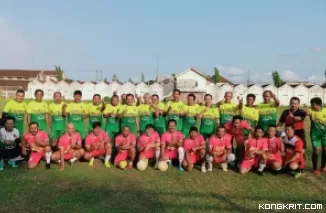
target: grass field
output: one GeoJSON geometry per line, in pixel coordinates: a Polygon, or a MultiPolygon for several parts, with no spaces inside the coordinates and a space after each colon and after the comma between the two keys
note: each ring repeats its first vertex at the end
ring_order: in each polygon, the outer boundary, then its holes
{"type": "MultiPolygon", "coordinates": [[[[266,203],[306,203],[323,204],[324,210],[278,210],[282,212],[326,212],[326,173],[320,178],[314,177],[311,172],[311,163],[310,159],[311,151],[310,141],[307,153],[307,168],[301,178],[297,179],[284,174],[276,176],[266,173],[262,178],[253,173],[244,176],[232,171],[225,173],[218,169],[214,169],[211,173],[201,173],[198,169],[190,173],[179,173],[175,168],[171,168],[166,172],[159,172],[149,167],[144,173],[136,170],[124,171],[115,168],[105,169],[99,161],[92,169],[85,163],[78,162],[72,167],[66,166],[65,172],[59,172],[58,165],[53,165],[51,170],[45,172],[43,161],[37,169],[28,171],[25,164],[21,164],[17,170],[7,167],[0,174],[0,212],[29,212],[33,213],[40,212],[83,212],[87,213],[114,212],[139,212],[143,213],[170,212],[208,212],[257,212],[259,204],[266,203]]],[[[260,210],[264,212],[274,212],[277,210],[260,210]]],[[[4,100],[0,104],[0,109],[3,109],[4,100]]],[[[309,129],[309,124],[306,120],[306,128],[309,129]]]]}

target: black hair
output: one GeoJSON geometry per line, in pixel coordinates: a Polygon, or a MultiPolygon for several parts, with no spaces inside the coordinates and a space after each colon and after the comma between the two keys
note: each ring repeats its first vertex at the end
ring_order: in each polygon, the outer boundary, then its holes
{"type": "Polygon", "coordinates": [[[263,92],[263,96],[265,93],[270,93],[271,96],[272,92],[271,90],[266,90],[263,92]]]}
{"type": "Polygon", "coordinates": [[[101,127],[101,123],[97,121],[96,121],[92,123],[92,128],[94,129],[98,127],[101,127]]]}
{"type": "Polygon", "coordinates": [[[12,116],[8,116],[6,117],[5,118],[5,123],[9,120],[13,120],[15,124],[16,119],[12,116]]]}
{"type": "Polygon", "coordinates": [[[75,90],[73,94],[74,96],[78,95],[82,96],[82,91],[80,90],[75,90]]]}
{"type": "Polygon", "coordinates": [[[30,128],[32,125],[36,125],[38,127],[39,126],[37,122],[31,122],[29,125],[30,128]]]}
{"type": "Polygon", "coordinates": [[[252,99],[256,100],[256,95],[255,95],[251,93],[246,96],[248,98],[254,98],[252,99]]]}
{"type": "Polygon", "coordinates": [[[194,126],[193,126],[191,127],[190,128],[189,133],[193,131],[198,132],[198,128],[194,126]]]}
{"type": "Polygon", "coordinates": [[[154,125],[152,124],[147,124],[146,126],[146,130],[147,129],[151,128],[154,129],[154,125]]]}
{"type": "Polygon", "coordinates": [[[97,97],[101,98],[101,95],[99,94],[94,94],[93,96],[93,100],[96,96],[97,97]]]}
{"type": "Polygon", "coordinates": [[[179,89],[175,89],[174,88],[173,93],[178,92],[180,96],[181,92],[179,89]]]}
{"type": "Polygon", "coordinates": [[[277,128],[277,126],[273,124],[272,124],[267,127],[269,128],[277,128]]]}
{"type": "Polygon", "coordinates": [[[177,124],[176,120],[175,119],[171,119],[169,120],[168,121],[168,125],[171,123],[177,124]]]}
{"type": "Polygon", "coordinates": [[[205,94],[204,97],[204,99],[209,96],[209,98],[210,96],[212,100],[212,95],[210,94],[205,94]]]}
{"type": "Polygon", "coordinates": [[[35,95],[39,92],[43,93],[41,94],[44,95],[44,91],[40,89],[38,89],[34,92],[34,96],[35,95]]]}
{"type": "Polygon", "coordinates": [[[310,101],[311,106],[312,105],[315,104],[321,106],[322,106],[322,99],[318,97],[314,97],[316,98],[312,98],[310,101]]]}
{"type": "Polygon", "coordinates": [[[126,95],[126,100],[130,95],[133,99],[134,97],[134,95],[130,93],[126,95]]]}
{"type": "Polygon", "coordinates": [[[287,124],[286,123],[285,128],[289,127],[293,129],[294,131],[295,129],[295,128],[293,124],[287,124]]]}
{"type": "Polygon", "coordinates": [[[16,94],[21,93],[25,94],[25,91],[21,89],[18,89],[16,92],[16,94]]]}
{"type": "Polygon", "coordinates": [[[300,99],[297,97],[293,97],[290,99],[290,103],[292,101],[298,101],[298,103],[300,103],[300,99]]]}
{"type": "Polygon", "coordinates": [[[152,97],[157,97],[159,100],[159,96],[157,94],[153,94],[152,97]]]}
{"type": "Polygon", "coordinates": [[[259,126],[257,126],[256,128],[255,126],[255,131],[260,130],[262,130],[264,133],[264,131],[263,127],[259,126]]]}
{"type": "Polygon", "coordinates": [[[242,120],[242,117],[239,115],[235,115],[232,120],[233,121],[238,120],[242,120]]]}
{"type": "Polygon", "coordinates": [[[190,93],[191,94],[188,94],[187,98],[192,97],[193,97],[194,100],[196,100],[196,96],[194,94],[190,93]]]}

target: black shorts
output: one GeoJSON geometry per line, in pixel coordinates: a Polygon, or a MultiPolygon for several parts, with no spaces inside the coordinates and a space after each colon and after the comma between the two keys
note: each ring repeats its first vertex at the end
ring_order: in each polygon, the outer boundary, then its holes
{"type": "Polygon", "coordinates": [[[300,129],[302,130],[295,130],[295,135],[299,137],[303,142],[304,146],[303,148],[306,149],[307,147],[306,139],[305,134],[305,133],[304,129],[300,129]]]}
{"type": "Polygon", "coordinates": [[[18,157],[20,154],[20,150],[18,149],[8,149],[6,150],[0,150],[0,158],[8,160],[14,158],[18,157]]]}

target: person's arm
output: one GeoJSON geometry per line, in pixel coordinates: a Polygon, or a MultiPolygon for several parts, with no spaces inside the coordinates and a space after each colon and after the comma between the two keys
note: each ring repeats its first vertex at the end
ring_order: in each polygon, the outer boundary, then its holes
{"type": "Polygon", "coordinates": [[[26,156],[27,154],[27,142],[24,138],[23,140],[22,145],[22,152],[21,150],[22,154],[22,155],[26,156]]]}
{"type": "Polygon", "coordinates": [[[237,106],[237,109],[240,110],[243,108],[243,98],[239,98],[238,96],[238,100],[239,102],[237,106]]]}
{"type": "Polygon", "coordinates": [[[138,141],[138,145],[137,145],[139,153],[140,152],[145,151],[146,148],[143,143],[143,137],[139,137],[138,141]]]}
{"type": "Polygon", "coordinates": [[[46,116],[46,120],[48,128],[49,129],[51,129],[51,117],[47,112],[46,116]]]}
{"type": "Polygon", "coordinates": [[[140,129],[139,127],[141,126],[139,126],[140,120],[138,116],[136,118],[136,128],[138,133],[140,129]]]}
{"type": "Polygon", "coordinates": [[[215,155],[213,149],[213,144],[212,146],[209,142],[208,151],[208,153],[212,156],[214,156],[215,155]]]}
{"type": "Polygon", "coordinates": [[[62,114],[64,117],[68,117],[67,104],[63,104],[62,109],[62,114]]]}
{"type": "Polygon", "coordinates": [[[274,101],[275,106],[278,107],[280,105],[280,101],[279,100],[276,96],[276,95],[272,93],[272,97],[274,101]]]}
{"type": "Polygon", "coordinates": [[[281,153],[284,153],[285,149],[285,148],[284,144],[283,139],[279,139],[280,141],[280,149],[281,153]]]}
{"type": "Polygon", "coordinates": [[[300,114],[299,116],[294,116],[294,120],[297,122],[301,121],[305,121],[304,120],[306,116],[305,110],[304,112],[302,109],[302,112],[299,108],[300,112],[299,110],[300,114]]]}
{"type": "Polygon", "coordinates": [[[161,158],[165,155],[166,145],[166,141],[164,137],[164,135],[163,133],[161,140],[161,145],[160,143],[161,147],[161,152],[160,150],[161,154],[161,158]]]}
{"type": "Polygon", "coordinates": [[[29,125],[31,122],[31,115],[29,114],[27,114],[27,124],[29,125]]]}

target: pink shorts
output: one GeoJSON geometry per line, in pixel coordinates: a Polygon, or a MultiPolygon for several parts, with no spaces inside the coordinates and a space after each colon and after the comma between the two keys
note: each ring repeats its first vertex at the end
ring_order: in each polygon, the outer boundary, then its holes
{"type": "Polygon", "coordinates": [[[93,157],[95,157],[104,156],[105,154],[105,149],[96,149],[91,152],[91,153],[93,157]]]}
{"type": "Polygon", "coordinates": [[[212,161],[216,164],[218,164],[225,163],[227,159],[224,160],[222,159],[223,155],[219,156],[218,156],[212,161]]]}
{"type": "Polygon", "coordinates": [[[128,152],[126,151],[122,151],[124,152],[119,152],[116,156],[114,162],[115,165],[119,163],[121,161],[123,161],[127,159],[128,157],[128,152]]]}
{"type": "Polygon", "coordinates": [[[69,154],[64,154],[64,160],[69,160],[73,158],[73,154],[71,153],[67,153],[69,154]]]}
{"type": "Polygon", "coordinates": [[[147,159],[155,159],[155,150],[151,149],[149,150],[140,152],[140,153],[139,157],[147,159]]]}
{"type": "Polygon", "coordinates": [[[274,162],[280,162],[278,163],[282,164],[282,159],[281,155],[277,154],[276,153],[272,159],[268,159],[266,164],[267,166],[271,166],[274,162]]]}
{"type": "Polygon", "coordinates": [[[243,160],[240,167],[243,168],[247,169],[251,169],[253,167],[258,167],[260,159],[260,157],[256,157],[252,159],[247,159],[243,160]]]}
{"type": "Polygon", "coordinates": [[[194,153],[190,153],[190,159],[192,164],[195,164],[199,162],[202,158],[200,154],[201,153],[196,153],[198,152],[194,153]]]}
{"type": "Polygon", "coordinates": [[[165,156],[170,160],[177,159],[178,157],[178,153],[177,149],[173,149],[175,150],[166,150],[165,152],[165,156]]]}
{"type": "Polygon", "coordinates": [[[29,162],[34,164],[38,164],[43,157],[45,156],[45,152],[31,152],[29,159],[29,162]]]}

